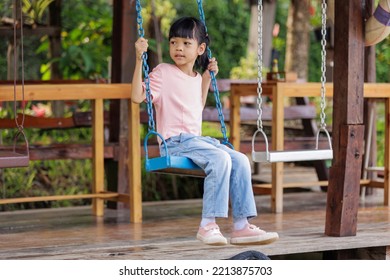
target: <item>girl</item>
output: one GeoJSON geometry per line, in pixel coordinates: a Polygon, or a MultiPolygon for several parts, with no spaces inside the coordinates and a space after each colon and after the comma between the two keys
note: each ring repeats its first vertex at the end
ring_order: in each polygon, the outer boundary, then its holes
{"type": "MultiPolygon", "coordinates": [[[[169,36],[169,52],[174,64],[161,63],[149,75],[151,93],[156,112],[157,131],[166,139],[167,146],[171,155],[188,157],[205,171],[202,218],[196,238],[209,245],[227,245],[227,239],[222,235],[216,222],[216,217],[227,217],[230,197],[233,217],[233,230],[230,241],[231,244],[263,244],[270,243],[278,239],[278,234],[274,232],[266,232],[248,223],[248,219],[257,215],[251,181],[251,170],[250,163],[246,155],[231,149],[220,143],[217,139],[201,136],[202,113],[211,81],[210,71],[218,74],[218,67],[216,58],[208,59],[206,50],[209,40],[205,27],[202,22],[195,18],[189,17],[183,17],[174,22],[170,29],[169,36]],[[203,71],[202,75],[193,69],[199,66],[203,71]]],[[[141,103],[147,98],[142,81],[142,54],[148,50],[148,43],[146,39],[140,37],[135,44],[136,52],[136,62],[132,85],[132,102],[141,103]]]]}

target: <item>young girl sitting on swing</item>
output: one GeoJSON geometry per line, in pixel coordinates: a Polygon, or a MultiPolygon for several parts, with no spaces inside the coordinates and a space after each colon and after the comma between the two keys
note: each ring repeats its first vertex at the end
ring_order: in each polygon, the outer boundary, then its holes
{"type": "MultiPolygon", "coordinates": [[[[171,155],[188,157],[205,171],[202,217],[196,238],[209,245],[227,245],[227,239],[222,235],[216,222],[216,218],[221,217],[228,218],[229,198],[231,203],[233,219],[233,230],[231,234],[230,243],[235,245],[258,244],[268,244],[278,239],[278,234],[274,232],[266,232],[249,223],[247,219],[255,217],[257,213],[251,181],[251,167],[247,156],[224,145],[219,140],[209,137],[201,136],[202,114],[211,81],[210,70],[216,75],[218,71],[217,61],[213,58],[209,60],[206,52],[209,41],[205,26],[200,20],[190,17],[183,17],[174,22],[170,29],[169,36],[169,52],[174,64],[161,63],[149,74],[152,99],[156,110],[157,130],[166,140],[167,147],[171,155]],[[194,70],[195,65],[203,70],[203,75],[194,70]]],[[[136,54],[136,62],[132,85],[132,102],[142,103],[146,98],[145,88],[142,82],[142,54],[148,50],[148,41],[140,37],[135,44],[136,54]]],[[[165,153],[162,148],[160,153],[165,153]]]]}

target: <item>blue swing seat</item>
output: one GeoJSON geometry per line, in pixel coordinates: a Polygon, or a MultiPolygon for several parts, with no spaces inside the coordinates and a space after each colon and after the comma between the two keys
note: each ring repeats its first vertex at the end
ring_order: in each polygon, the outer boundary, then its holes
{"type": "Polygon", "coordinates": [[[149,131],[144,139],[145,161],[145,167],[146,171],[150,172],[173,173],[196,176],[197,177],[204,177],[205,175],[203,170],[190,159],[186,157],[180,156],[173,156],[169,155],[165,140],[163,138],[158,132],[154,131],[149,131]],[[165,150],[165,156],[149,158],[148,153],[148,139],[151,135],[155,135],[162,140],[162,144],[165,150]]]}
{"type": "Polygon", "coordinates": [[[182,169],[186,169],[201,170],[201,168],[193,162],[193,161],[186,157],[176,156],[171,156],[167,155],[169,156],[165,156],[153,158],[146,158],[145,161],[145,167],[147,171],[155,171],[163,169],[172,168],[182,169]]]}

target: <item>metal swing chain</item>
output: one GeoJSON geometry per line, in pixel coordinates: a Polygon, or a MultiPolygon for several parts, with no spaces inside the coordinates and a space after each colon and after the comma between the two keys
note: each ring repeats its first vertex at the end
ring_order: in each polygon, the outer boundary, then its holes
{"type": "MultiPolygon", "coordinates": [[[[326,116],[325,112],[326,104],[326,90],[325,86],[326,80],[326,30],[326,13],[327,7],[326,0],[322,0],[321,11],[322,25],[321,32],[322,36],[321,43],[321,96],[320,110],[321,108],[320,117],[320,129],[326,129],[326,121],[325,123],[326,116]]],[[[258,117],[257,124],[258,130],[263,130],[262,117],[262,81],[263,59],[262,51],[263,31],[263,1],[259,0],[258,3],[258,84],[257,91],[258,95],[257,102],[258,107],[257,109],[258,117]]]]}
{"type": "MultiPolygon", "coordinates": [[[[222,106],[219,95],[220,96],[219,92],[215,75],[213,71],[210,71],[211,81],[212,86],[217,108],[221,127],[221,131],[223,135],[223,139],[222,144],[228,145],[232,148],[233,148],[232,144],[229,141],[227,136],[226,127],[224,120],[223,110],[222,106]]],[[[206,34],[208,33],[205,18],[203,7],[202,0],[197,0],[198,7],[200,19],[204,25],[206,30],[206,34]]],[[[207,55],[210,60],[212,57],[212,53],[208,45],[207,48],[207,55]]]]}
{"type": "Polygon", "coordinates": [[[326,104],[326,90],[325,86],[326,80],[326,35],[326,17],[327,17],[326,13],[327,7],[326,0],[322,0],[321,16],[322,22],[321,33],[322,37],[321,42],[321,93],[321,99],[320,106],[321,110],[320,115],[320,129],[322,129],[326,131],[326,124],[325,120],[326,116],[325,112],[326,104]]]}
{"type": "MultiPolygon", "coordinates": [[[[155,123],[153,113],[153,109],[151,93],[150,86],[149,71],[149,67],[147,62],[148,56],[146,51],[142,55],[142,66],[144,75],[144,79],[146,96],[147,105],[148,121],[148,131],[155,131],[155,123]]],[[[143,20],[141,12],[142,12],[142,7],[139,0],[136,0],[137,23],[138,25],[138,34],[140,38],[144,38],[143,20]]]]}
{"type": "Polygon", "coordinates": [[[20,16],[20,26],[21,32],[20,30],[21,58],[21,69],[22,97],[22,106],[23,110],[22,119],[21,123],[18,122],[17,107],[17,95],[16,91],[17,85],[17,75],[18,71],[17,58],[17,34],[16,36],[17,30],[17,23],[18,25],[17,19],[16,12],[17,14],[16,6],[17,0],[14,0],[14,20],[13,24],[14,46],[14,117],[16,126],[20,132],[23,132],[23,128],[25,119],[25,106],[24,102],[25,98],[24,87],[24,51],[23,44],[24,46],[23,25],[23,19],[22,2],[23,1],[19,0],[20,16]]]}
{"type": "Polygon", "coordinates": [[[262,95],[262,86],[263,78],[262,80],[263,62],[263,9],[263,5],[262,0],[259,0],[258,3],[258,54],[257,52],[258,58],[258,63],[257,90],[258,97],[257,98],[257,113],[258,117],[257,122],[257,127],[259,131],[263,131],[262,114],[262,102],[263,104],[262,95]]]}

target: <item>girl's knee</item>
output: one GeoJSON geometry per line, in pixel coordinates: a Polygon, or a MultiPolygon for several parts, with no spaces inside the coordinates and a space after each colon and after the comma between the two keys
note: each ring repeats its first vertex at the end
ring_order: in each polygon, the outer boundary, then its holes
{"type": "Polygon", "coordinates": [[[229,154],[226,152],[222,150],[220,150],[213,159],[216,165],[219,166],[224,167],[228,169],[231,169],[232,164],[232,160],[229,154]]]}
{"type": "Polygon", "coordinates": [[[250,162],[248,157],[244,154],[240,152],[236,152],[234,156],[234,160],[236,161],[236,164],[241,165],[246,165],[250,166],[250,162]]]}

